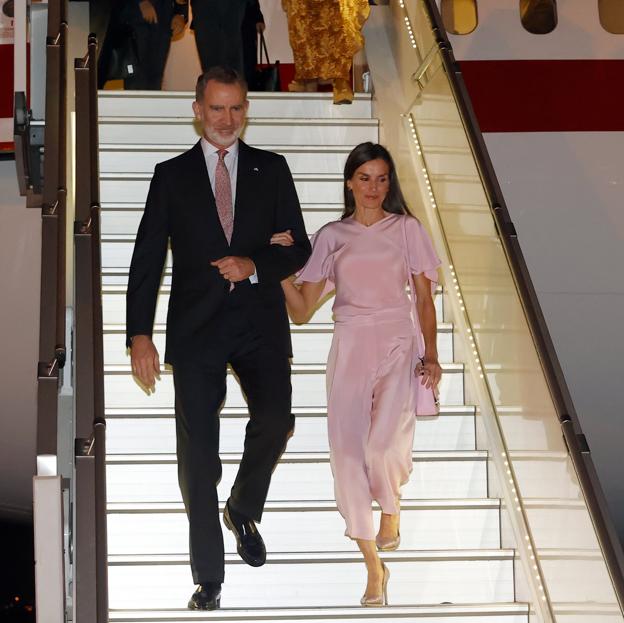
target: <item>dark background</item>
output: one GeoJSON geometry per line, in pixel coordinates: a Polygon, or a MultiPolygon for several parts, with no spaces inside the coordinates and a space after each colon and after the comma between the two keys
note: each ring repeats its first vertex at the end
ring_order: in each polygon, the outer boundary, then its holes
{"type": "Polygon", "coordinates": [[[35,595],[33,529],[32,524],[24,523],[14,523],[4,520],[0,524],[0,622],[35,622],[35,595]]]}

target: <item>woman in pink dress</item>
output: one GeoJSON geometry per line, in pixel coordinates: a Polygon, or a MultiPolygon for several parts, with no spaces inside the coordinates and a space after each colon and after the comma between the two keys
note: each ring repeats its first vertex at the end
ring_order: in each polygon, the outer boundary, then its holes
{"type": "MultiPolygon", "coordinates": [[[[432,294],[436,286],[439,260],[421,223],[410,215],[401,192],[391,156],[383,146],[365,142],[352,150],[344,169],[345,208],[341,220],[324,225],[313,237],[313,253],[294,284],[290,279],[282,283],[291,320],[296,323],[306,323],[321,298],[335,288],[334,316],[335,329],[327,366],[328,425],[331,467],[334,476],[337,507],[346,521],[346,535],[356,541],[364,557],[368,573],[367,587],[360,603],[365,606],[386,605],[389,571],[377,553],[396,549],[399,544],[399,491],[411,472],[415,415],[433,415],[438,412],[434,395],[441,376],[436,343],[436,317],[432,294]],[[372,512],[372,502],[376,500],[382,511],[379,529],[375,531],[372,512]],[[406,286],[409,282],[415,304],[407,295],[406,286]]],[[[272,237],[272,244],[292,244],[288,231],[272,237]]]]}

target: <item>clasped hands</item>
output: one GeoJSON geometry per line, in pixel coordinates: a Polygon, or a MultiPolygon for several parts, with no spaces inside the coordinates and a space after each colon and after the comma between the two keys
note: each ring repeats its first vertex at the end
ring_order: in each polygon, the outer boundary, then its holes
{"type": "Polygon", "coordinates": [[[237,256],[226,256],[218,260],[211,262],[211,265],[217,268],[223,278],[233,283],[239,282],[249,278],[256,272],[255,264],[250,258],[237,256]]]}

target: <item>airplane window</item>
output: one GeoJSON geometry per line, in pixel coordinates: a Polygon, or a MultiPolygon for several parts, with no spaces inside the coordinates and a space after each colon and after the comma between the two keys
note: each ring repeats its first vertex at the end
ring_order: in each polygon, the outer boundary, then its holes
{"type": "Polygon", "coordinates": [[[442,0],[441,5],[441,13],[444,26],[449,33],[460,35],[468,34],[475,30],[478,24],[477,0],[442,0]]]}
{"type": "Polygon", "coordinates": [[[598,5],[600,22],[603,28],[608,32],[614,34],[624,34],[624,2],[621,0],[598,0],[598,5]]]}
{"type": "Polygon", "coordinates": [[[547,34],[553,31],[557,24],[557,9],[556,0],[520,0],[520,16],[523,27],[529,32],[533,34],[547,34]]]}

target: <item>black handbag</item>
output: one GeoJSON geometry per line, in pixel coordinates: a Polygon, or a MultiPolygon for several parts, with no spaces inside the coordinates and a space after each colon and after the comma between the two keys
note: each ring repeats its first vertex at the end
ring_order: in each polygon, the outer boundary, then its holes
{"type": "Polygon", "coordinates": [[[278,59],[273,65],[269,59],[266,43],[263,33],[259,33],[258,58],[258,64],[256,67],[250,90],[255,91],[277,92],[281,91],[280,77],[279,73],[280,63],[278,59]],[[263,63],[263,50],[266,61],[266,63],[263,63]]]}

